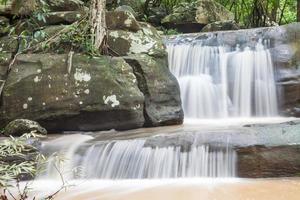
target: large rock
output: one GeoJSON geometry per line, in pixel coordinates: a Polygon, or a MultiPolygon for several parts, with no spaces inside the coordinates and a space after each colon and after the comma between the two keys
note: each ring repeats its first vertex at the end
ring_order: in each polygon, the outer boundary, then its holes
{"type": "Polygon", "coordinates": [[[144,23],[140,23],[141,30],[135,32],[131,32],[124,30],[110,30],[108,33],[108,44],[111,50],[119,56],[123,56],[133,54],[147,54],[152,56],[166,54],[164,45],[162,41],[161,37],[155,29],[155,28],[148,24],[144,23]]]}
{"type": "Polygon", "coordinates": [[[58,12],[52,12],[48,13],[46,17],[45,16],[45,21],[39,21],[39,22],[41,26],[50,25],[70,24],[71,24],[77,21],[83,17],[85,13],[85,11],[60,11],[58,12]]]}
{"type": "Polygon", "coordinates": [[[181,32],[199,32],[206,24],[213,23],[219,21],[226,21],[234,19],[233,14],[220,4],[213,0],[200,0],[193,2],[184,2],[174,7],[173,12],[162,20],[162,24],[168,28],[175,28],[181,32]]]}
{"type": "Polygon", "coordinates": [[[145,99],[145,112],[146,126],[157,126],[162,125],[181,124],[183,121],[183,112],[181,107],[181,103],[179,87],[175,77],[171,74],[168,68],[167,58],[165,56],[153,58],[148,55],[133,55],[124,58],[133,68],[136,76],[138,80],[140,90],[144,93],[145,99]]]}
{"type": "Polygon", "coordinates": [[[212,23],[218,21],[223,21],[232,20],[234,19],[234,15],[230,12],[223,6],[214,0],[198,0],[197,5],[198,6],[197,8],[195,20],[199,23],[202,24],[207,24],[212,23]]]}
{"type": "Polygon", "coordinates": [[[123,11],[108,11],[106,14],[106,20],[107,28],[111,30],[124,30],[136,32],[142,29],[140,25],[131,12],[123,11]]]}
{"type": "Polygon", "coordinates": [[[16,119],[8,124],[4,129],[4,135],[9,136],[21,136],[26,133],[30,133],[33,132],[36,134],[46,135],[47,134],[47,130],[44,128],[40,126],[40,124],[34,121],[29,120],[25,119],[16,119]]]}
{"type": "Polygon", "coordinates": [[[284,146],[269,147],[265,146],[254,146],[241,148],[237,149],[238,158],[237,169],[239,177],[248,178],[259,178],[282,177],[292,177],[299,176],[300,166],[300,145],[286,145],[284,146]]]}
{"type": "Polygon", "coordinates": [[[192,2],[190,3],[184,2],[174,7],[173,12],[162,19],[161,22],[166,28],[174,28],[181,32],[187,33],[190,32],[198,32],[202,29],[204,25],[197,23],[196,18],[195,20],[197,8],[197,2],[192,2]]]}
{"type": "Polygon", "coordinates": [[[132,68],[121,58],[113,58],[107,57],[91,58],[81,55],[73,55],[72,64],[66,55],[35,54],[31,55],[19,55],[8,77],[3,91],[1,111],[1,127],[14,119],[23,118],[33,120],[38,122],[49,131],[60,130],[87,130],[124,129],[137,128],[143,126],[144,122],[143,111],[144,97],[138,88],[136,78],[133,73],[132,68]]]}

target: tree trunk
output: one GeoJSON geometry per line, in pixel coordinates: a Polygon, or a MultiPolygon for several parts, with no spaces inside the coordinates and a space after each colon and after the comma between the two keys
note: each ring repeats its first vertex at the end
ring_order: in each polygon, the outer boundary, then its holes
{"type": "Polygon", "coordinates": [[[298,0],[297,3],[297,21],[300,22],[300,0],[298,0]]]}
{"type": "Polygon", "coordinates": [[[106,40],[107,29],[106,24],[105,14],[106,0],[92,0],[91,5],[91,10],[90,8],[91,15],[90,13],[91,26],[92,42],[95,48],[101,51],[102,51],[104,46],[105,46],[106,40]]]}
{"type": "Polygon", "coordinates": [[[275,0],[273,3],[272,7],[271,16],[271,20],[275,22],[277,22],[277,15],[280,3],[279,0],[275,0]]]}

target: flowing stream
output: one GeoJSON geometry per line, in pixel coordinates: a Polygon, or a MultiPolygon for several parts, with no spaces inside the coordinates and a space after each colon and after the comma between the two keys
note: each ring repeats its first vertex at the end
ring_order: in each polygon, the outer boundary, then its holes
{"type": "Polygon", "coordinates": [[[258,117],[277,116],[277,99],[275,82],[274,77],[274,70],[270,53],[263,41],[259,40],[254,47],[246,46],[242,48],[237,45],[235,49],[221,45],[211,46],[205,44],[206,40],[178,40],[172,40],[167,42],[167,49],[169,57],[169,65],[171,70],[178,80],[180,85],[184,111],[186,118],[217,118],[240,117],[249,117],[254,116],[258,117]]]}
{"type": "Polygon", "coordinates": [[[62,166],[59,166],[57,156],[53,157],[51,161],[47,165],[45,173],[41,175],[44,178],[50,178],[59,179],[60,175],[57,170],[58,167],[68,179],[127,179],[149,179],[168,178],[191,177],[235,177],[236,156],[235,152],[229,147],[219,147],[198,143],[197,138],[193,139],[194,143],[190,145],[179,144],[159,147],[160,146],[147,146],[147,139],[126,140],[103,142],[92,141],[89,143],[91,136],[79,135],[72,135],[59,138],[48,143],[44,143],[43,148],[45,152],[51,155],[51,151],[58,151],[61,155],[65,155],[67,159],[62,166]],[[64,141],[63,146],[60,146],[61,141],[64,141]]]}
{"type": "MultiPolygon", "coordinates": [[[[235,135],[239,138],[243,137],[242,143],[247,142],[257,142],[257,137],[250,132],[246,137],[242,133],[232,134],[231,140],[223,136],[229,133],[233,133],[232,125],[236,132],[244,130],[241,121],[247,119],[245,124],[256,117],[278,117],[277,89],[275,83],[275,72],[268,46],[268,41],[260,40],[256,41],[255,45],[231,47],[217,44],[207,44],[205,39],[182,39],[178,38],[166,40],[166,44],[169,57],[169,65],[172,72],[177,78],[180,86],[183,106],[185,114],[185,124],[190,123],[187,129],[183,126],[162,128],[155,134],[156,129],[142,129],[138,131],[128,131],[138,136],[131,139],[123,132],[118,138],[118,133],[108,133],[111,135],[115,134],[115,138],[107,140],[97,139],[96,133],[73,134],[59,137],[42,143],[42,150],[49,155],[55,153],[45,167],[45,171],[37,177],[34,188],[47,183],[52,189],[57,187],[63,173],[64,179],[76,186],[68,192],[61,193],[58,199],[123,199],[190,199],[241,200],[252,199],[256,200],[265,199],[299,199],[300,180],[256,180],[238,179],[237,174],[237,154],[230,142],[238,140],[235,135]],[[213,142],[209,137],[204,137],[198,130],[213,132],[217,142],[213,142]],[[164,137],[175,132],[180,132],[185,137],[164,137]],[[250,190],[260,191],[259,195],[250,190]],[[146,135],[147,131],[154,135],[146,135]],[[204,121],[199,124],[199,119],[204,121]],[[226,125],[229,121],[231,126],[226,125]],[[270,190],[263,188],[270,187],[270,190]]],[[[37,189],[36,193],[41,196],[51,192],[37,189]]],[[[277,118],[265,118],[267,122],[276,122],[277,118]]],[[[257,118],[259,122],[263,118],[257,118]]]]}

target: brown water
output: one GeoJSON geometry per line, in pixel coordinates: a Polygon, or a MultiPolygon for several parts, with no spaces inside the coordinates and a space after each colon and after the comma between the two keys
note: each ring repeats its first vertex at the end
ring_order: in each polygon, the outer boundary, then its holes
{"type": "MultiPolygon", "coordinates": [[[[54,199],[59,200],[300,200],[300,179],[237,179],[233,178],[221,179],[212,179],[198,178],[196,179],[179,179],[157,180],[135,180],[113,181],[102,181],[98,180],[90,181],[78,181],[69,183],[71,186],[65,191],[60,192],[58,196],[54,199]]],[[[35,191],[30,195],[35,196],[39,199],[60,187],[60,182],[44,181],[39,181],[34,184],[35,191]]]]}

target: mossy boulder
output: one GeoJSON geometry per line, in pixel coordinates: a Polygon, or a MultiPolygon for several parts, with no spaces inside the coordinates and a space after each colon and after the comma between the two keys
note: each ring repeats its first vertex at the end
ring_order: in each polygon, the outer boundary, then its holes
{"type": "Polygon", "coordinates": [[[162,19],[162,23],[165,27],[170,28],[175,28],[182,32],[197,32],[201,30],[206,24],[213,23],[219,21],[224,21],[233,20],[234,15],[223,6],[217,2],[213,0],[199,0],[194,2],[189,3],[185,2],[181,3],[174,7],[173,12],[169,15],[162,19]]]}
{"type": "Polygon", "coordinates": [[[125,30],[129,31],[136,32],[142,29],[139,23],[131,12],[123,11],[108,11],[106,14],[106,20],[107,28],[110,30],[125,30]]]}
{"type": "Polygon", "coordinates": [[[44,128],[37,122],[25,119],[16,119],[9,123],[4,129],[4,135],[9,136],[21,136],[26,133],[34,132],[34,133],[42,135],[46,135],[47,134],[47,130],[44,128]]]}
{"type": "Polygon", "coordinates": [[[147,54],[151,56],[161,55],[166,54],[164,45],[162,41],[161,37],[154,27],[148,24],[144,23],[140,23],[142,29],[136,32],[131,32],[123,30],[108,30],[108,44],[112,51],[119,56],[123,56],[133,54],[147,54]]]}
{"type": "Polygon", "coordinates": [[[196,16],[195,18],[198,23],[203,24],[207,24],[212,23],[218,21],[223,21],[232,20],[234,19],[234,15],[223,6],[219,3],[214,0],[199,0],[197,3],[197,7],[196,16]]]}
{"type": "Polygon", "coordinates": [[[197,9],[197,2],[193,2],[189,3],[187,2],[183,2],[174,7],[173,12],[169,15],[166,16],[162,21],[163,24],[172,24],[176,25],[177,24],[190,23],[194,23],[196,22],[195,18],[197,9]]]}
{"type": "Polygon", "coordinates": [[[138,87],[136,78],[130,66],[121,58],[100,57],[92,58],[83,55],[75,54],[70,65],[70,59],[67,55],[35,54],[29,55],[21,55],[17,57],[15,64],[9,74],[2,95],[2,101],[0,121],[0,126],[4,126],[9,122],[15,119],[22,118],[33,120],[38,122],[49,131],[70,130],[94,130],[117,129],[124,129],[137,128],[143,126],[144,122],[143,112],[144,98],[138,87]]]}

